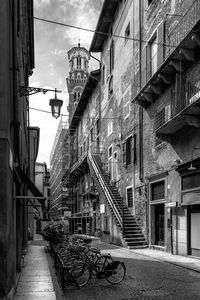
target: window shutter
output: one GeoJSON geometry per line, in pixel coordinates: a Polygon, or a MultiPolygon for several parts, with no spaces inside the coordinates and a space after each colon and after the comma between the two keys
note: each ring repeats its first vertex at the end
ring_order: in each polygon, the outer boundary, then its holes
{"type": "Polygon", "coordinates": [[[146,44],[142,50],[141,59],[141,88],[146,84],[147,78],[147,46],[146,44]]]}
{"type": "Polygon", "coordinates": [[[132,138],[132,163],[134,163],[135,165],[136,161],[136,134],[134,134],[132,138]]]}
{"type": "Polygon", "coordinates": [[[123,145],[123,163],[126,164],[126,142],[124,142],[123,145]]]}
{"type": "Polygon", "coordinates": [[[164,59],[164,35],[165,23],[163,20],[158,26],[157,30],[158,42],[158,46],[157,63],[157,68],[159,68],[159,66],[163,63],[164,59]]]}

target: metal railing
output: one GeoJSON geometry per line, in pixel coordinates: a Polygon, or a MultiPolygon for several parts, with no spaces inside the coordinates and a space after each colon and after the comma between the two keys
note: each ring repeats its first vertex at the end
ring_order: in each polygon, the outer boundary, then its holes
{"type": "Polygon", "coordinates": [[[109,187],[105,181],[101,173],[98,168],[97,164],[96,164],[90,151],[88,153],[88,157],[89,159],[96,176],[105,194],[109,204],[112,209],[114,214],[117,219],[118,222],[122,229],[123,229],[123,222],[122,217],[119,212],[114,203],[111,194],[112,196],[112,192],[110,191],[109,187]]]}
{"type": "Polygon", "coordinates": [[[156,130],[180,113],[188,107],[189,108],[194,103],[198,101],[200,101],[200,80],[195,82],[194,82],[189,78],[188,78],[181,84],[180,85],[180,89],[171,95],[171,104],[168,105],[156,112],[155,117],[154,125],[156,130]]]}
{"type": "MultiPolygon", "coordinates": [[[[145,85],[153,76],[158,70],[159,66],[155,68],[153,65],[154,60],[157,64],[157,59],[159,51],[163,51],[163,57],[164,55],[163,63],[179,45],[197,23],[200,19],[200,0],[194,0],[187,10],[183,16],[179,21],[177,19],[177,24],[170,29],[171,19],[166,20],[166,28],[168,28],[168,32],[165,36],[164,41],[160,43],[158,43],[157,48],[157,52],[154,56],[150,58],[149,62],[143,64],[141,72],[141,77],[139,71],[135,74],[134,79],[134,95],[136,96],[145,85]]],[[[147,45],[148,47],[148,42],[147,45]]],[[[160,64],[161,65],[162,61],[160,64]]]]}

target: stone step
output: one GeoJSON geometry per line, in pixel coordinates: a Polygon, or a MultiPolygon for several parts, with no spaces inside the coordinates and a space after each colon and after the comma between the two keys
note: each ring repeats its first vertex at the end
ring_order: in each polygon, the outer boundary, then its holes
{"type": "Polygon", "coordinates": [[[148,246],[146,245],[141,245],[135,246],[137,245],[133,246],[127,246],[128,249],[139,249],[148,248],[148,246]]]}

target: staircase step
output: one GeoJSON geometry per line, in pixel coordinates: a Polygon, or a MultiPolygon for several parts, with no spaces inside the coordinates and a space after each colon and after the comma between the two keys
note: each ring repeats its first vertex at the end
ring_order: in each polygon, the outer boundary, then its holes
{"type": "Polygon", "coordinates": [[[142,245],[146,245],[146,241],[145,240],[143,241],[130,241],[126,242],[127,246],[133,246],[142,245]]]}
{"type": "Polygon", "coordinates": [[[146,239],[142,236],[138,237],[130,236],[132,237],[124,237],[124,239],[127,243],[132,242],[144,242],[145,240],[146,239]]]}
{"type": "Polygon", "coordinates": [[[148,248],[148,246],[146,245],[139,245],[137,246],[127,246],[128,249],[139,249],[148,248]]]}

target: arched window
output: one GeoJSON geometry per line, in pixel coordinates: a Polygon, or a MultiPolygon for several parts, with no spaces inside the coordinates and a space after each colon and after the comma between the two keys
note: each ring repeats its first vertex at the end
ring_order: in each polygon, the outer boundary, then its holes
{"type": "Polygon", "coordinates": [[[81,96],[80,92],[77,92],[77,101],[81,100],[80,99],[80,94],[81,96]]]}
{"type": "Polygon", "coordinates": [[[81,57],[79,55],[77,58],[77,69],[81,69],[81,57]]]}

